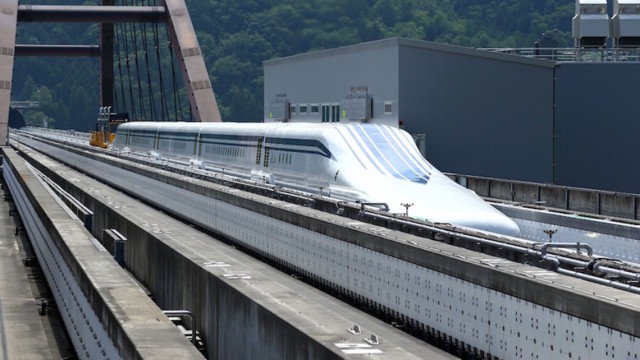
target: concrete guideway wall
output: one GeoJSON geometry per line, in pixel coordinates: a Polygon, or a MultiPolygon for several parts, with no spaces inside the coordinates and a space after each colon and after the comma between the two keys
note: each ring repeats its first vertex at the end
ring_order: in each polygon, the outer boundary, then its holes
{"type": "MultiPolygon", "coordinates": [[[[607,355],[614,349],[617,355],[638,353],[640,326],[635,320],[640,309],[639,296],[532,267],[518,264],[332,215],[233,190],[172,174],[112,159],[104,159],[108,163],[139,172],[158,181],[191,191],[192,195],[180,191],[181,202],[173,202],[171,211],[187,216],[189,220],[231,238],[304,274],[347,294],[369,301],[383,311],[391,314],[410,326],[427,327],[498,357],[510,358],[522,355],[536,354],[545,357],[607,355]]],[[[137,188],[139,196],[159,205],[169,201],[160,197],[156,188],[137,188]]],[[[172,191],[170,187],[163,187],[162,193],[172,191]]]]}
{"type": "Polygon", "coordinates": [[[614,218],[640,220],[640,195],[636,194],[615,192],[537,183],[471,176],[456,174],[447,174],[451,179],[472,190],[480,196],[531,204],[570,211],[601,215],[614,218]]]}
{"type": "Polygon", "coordinates": [[[11,149],[3,148],[4,160],[3,173],[35,251],[55,298],[68,331],[78,355],[83,359],[113,359],[117,358],[134,359],[152,358],[156,359],[191,358],[202,358],[201,354],[187,341],[138,286],[92,238],[78,219],[64,208],[47,190],[18,155],[11,149]]]}

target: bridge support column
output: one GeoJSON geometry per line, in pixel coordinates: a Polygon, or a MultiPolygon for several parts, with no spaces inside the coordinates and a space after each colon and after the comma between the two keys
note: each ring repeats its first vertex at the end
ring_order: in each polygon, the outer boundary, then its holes
{"type": "Polygon", "coordinates": [[[15,43],[17,19],[18,7],[18,0],[0,0],[0,145],[6,145],[8,137],[8,125],[10,102],[12,80],[15,49],[15,43]]]}
{"type": "Polygon", "coordinates": [[[168,26],[171,36],[171,43],[176,57],[180,66],[183,79],[190,103],[194,121],[203,122],[220,122],[221,118],[208,73],[196,35],[184,0],[166,0],[165,4],[168,15],[168,26]]]}
{"type": "MultiPolygon", "coordinates": [[[[114,85],[113,62],[113,55],[114,23],[101,23],[100,28],[100,107],[110,106],[114,106],[114,85]]],[[[111,6],[115,5],[115,0],[101,0],[101,5],[111,6]]]]}

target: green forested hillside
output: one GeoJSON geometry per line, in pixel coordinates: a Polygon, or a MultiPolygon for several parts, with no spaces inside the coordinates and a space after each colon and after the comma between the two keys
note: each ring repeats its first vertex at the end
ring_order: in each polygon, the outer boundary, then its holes
{"type": "MultiPolygon", "coordinates": [[[[574,0],[279,0],[189,0],[187,4],[212,80],[224,121],[259,121],[262,116],[262,61],[279,57],[395,36],[476,47],[530,47],[542,32],[552,32],[563,46],[571,46],[571,20],[574,10],[574,0]]],[[[93,126],[98,104],[99,86],[98,59],[16,58],[12,100],[37,99],[42,103],[42,110],[27,113],[27,121],[39,121],[48,117],[55,127],[85,130],[93,126]]],[[[98,44],[98,26],[77,24],[19,24],[17,43],[66,44],[98,44]]],[[[50,0],[29,3],[63,4],[50,0]]],[[[156,99],[161,98],[157,88],[152,95],[156,99]]],[[[186,103],[184,93],[180,102],[186,103]]],[[[169,63],[165,57],[162,62],[169,63]]]]}

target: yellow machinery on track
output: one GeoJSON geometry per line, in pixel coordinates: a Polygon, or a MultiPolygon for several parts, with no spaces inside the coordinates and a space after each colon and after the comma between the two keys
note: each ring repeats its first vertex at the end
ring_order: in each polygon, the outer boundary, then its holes
{"type": "Polygon", "coordinates": [[[119,124],[123,123],[128,121],[128,113],[111,113],[111,106],[107,107],[101,107],[98,116],[96,126],[96,131],[92,131],[90,134],[90,145],[102,148],[106,148],[111,144],[115,137],[115,130],[119,124]]]}

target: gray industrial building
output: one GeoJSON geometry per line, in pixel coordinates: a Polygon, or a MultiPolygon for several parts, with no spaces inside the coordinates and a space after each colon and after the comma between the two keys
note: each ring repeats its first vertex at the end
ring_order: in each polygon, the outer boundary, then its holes
{"type": "Polygon", "coordinates": [[[637,50],[611,53],[608,49],[587,50],[577,49],[568,55],[560,49],[535,49],[536,53],[526,56],[397,38],[383,40],[267,61],[264,65],[264,89],[265,121],[315,122],[356,121],[400,125],[413,135],[425,134],[426,158],[442,171],[462,174],[627,192],[640,193],[640,170],[635,164],[637,141],[640,131],[637,102],[640,73],[637,50]]]}

